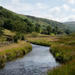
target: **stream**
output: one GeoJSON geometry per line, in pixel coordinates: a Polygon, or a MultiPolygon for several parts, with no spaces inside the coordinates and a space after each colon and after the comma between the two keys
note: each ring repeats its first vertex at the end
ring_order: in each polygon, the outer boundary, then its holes
{"type": "Polygon", "coordinates": [[[47,75],[47,72],[48,70],[53,68],[54,67],[58,66],[59,65],[58,61],[57,63],[54,57],[53,57],[49,50],[50,48],[51,47],[47,47],[38,45],[31,44],[33,47],[32,51],[23,57],[21,58],[19,58],[13,61],[6,62],[6,64],[4,68],[2,69],[0,69],[0,75],[47,75]]]}

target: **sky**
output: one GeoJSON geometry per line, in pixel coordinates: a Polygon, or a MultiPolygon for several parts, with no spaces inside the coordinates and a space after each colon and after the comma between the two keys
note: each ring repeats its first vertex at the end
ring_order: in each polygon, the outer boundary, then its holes
{"type": "Polygon", "coordinates": [[[60,22],[66,22],[75,21],[75,0],[0,0],[0,6],[6,7],[5,8],[10,10],[19,14],[29,15],[37,17],[45,18],[53,20],[60,22]]]}

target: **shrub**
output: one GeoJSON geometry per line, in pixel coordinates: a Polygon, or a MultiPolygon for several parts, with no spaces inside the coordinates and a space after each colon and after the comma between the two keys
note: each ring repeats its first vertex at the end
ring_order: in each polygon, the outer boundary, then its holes
{"type": "Polygon", "coordinates": [[[32,32],[31,35],[33,37],[37,37],[38,35],[38,33],[34,32],[32,32]]]}
{"type": "Polygon", "coordinates": [[[23,34],[21,40],[25,40],[25,38],[23,34]]]}
{"type": "Polygon", "coordinates": [[[18,41],[18,37],[16,35],[12,38],[14,38],[14,42],[17,43],[18,41]]]}
{"type": "Polygon", "coordinates": [[[71,41],[73,42],[65,43],[67,45],[75,45],[75,41],[71,41]]]}

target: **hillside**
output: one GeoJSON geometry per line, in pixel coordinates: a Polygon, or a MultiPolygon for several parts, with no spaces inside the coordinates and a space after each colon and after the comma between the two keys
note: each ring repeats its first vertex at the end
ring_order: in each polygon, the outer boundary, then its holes
{"type": "Polygon", "coordinates": [[[64,23],[64,24],[69,27],[72,31],[75,31],[75,22],[68,22],[64,23]]]}
{"type": "Polygon", "coordinates": [[[13,12],[6,9],[1,6],[0,7],[0,27],[2,27],[6,29],[10,29],[9,30],[23,33],[29,33],[33,32],[35,28],[33,24],[28,20],[27,19],[23,19],[13,14],[13,12]]]}
{"type": "Polygon", "coordinates": [[[34,31],[39,32],[40,32],[39,27],[41,30],[42,31],[46,31],[46,33],[49,33],[45,30],[43,29],[47,29],[48,26],[52,26],[52,30],[51,33],[55,33],[56,35],[56,31],[58,35],[59,32],[59,34],[63,32],[64,31],[65,32],[67,28],[68,30],[68,27],[64,24],[56,21],[50,20],[43,18],[39,18],[32,16],[18,14],[6,9],[1,6],[0,7],[0,27],[1,27],[14,31],[24,33],[30,33],[34,31]],[[56,29],[53,28],[57,27],[59,27],[56,29]],[[58,32],[57,31],[58,28],[59,28],[58,32]]]}
{"type": "Polygon", "coordinates": [[[52,20],[44,18],[41,18],[33,16],[20,14],[10,11],[8,12],[11,12],[13,15],[17,16],[22,19],[26,19],[30,21],[30,22],[36,26],[37,25],[42,28],[44,28],[48,26],[49,25],[53,26],[51,27],[56,27],[57,25],[60,29],[64,29],[65,27],[65,29],[69,27],[67,26],[63,23],[62,23],[52,20]]]}
{"type": "Polygon", "coordinates": [[[20,17],[20,18],[27,19],[32,23],[35,25],[39,25],[39,27],[44,28],[48,26],[49,25],[53,26],[51,27],[56,27],[57,25],[60,29],[69,28],[67,26],[62,23],[55,21],[43,18],[33,17],[35,16],[23,15],[14,13],[14,15],[16,15],[20,17]]]}

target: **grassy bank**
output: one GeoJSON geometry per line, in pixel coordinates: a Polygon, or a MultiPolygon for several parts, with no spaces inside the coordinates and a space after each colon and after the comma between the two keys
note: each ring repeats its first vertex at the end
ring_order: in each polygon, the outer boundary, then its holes
{"type": "Polygon", "coordinates": [[[49,71],[48,75],[75,75],[75,60],[71,60],[71,61],[67,63],[62,65],[63,66],[59,66],[55,68],[52,69],[54,70],[49,71]]]}
{"type": "Polygon", "coordinates": [[[43,39],[33,38],[28,38],[28,40],[27,41],[34,44],[39,45],[47,46],[51,46],[51,43],[50,42],[43,39]]]}
{"type": "Polygon", "coordinates": [[[9,61],[18,57],[22,56],[26,54],[32,50],[32,46],[28,43],[24,41],[19,41],[19,43],[14,43],[7,46],[0,47],[0,67],[3,67],[4,66],[6,61],[9,61]]]}
{"type": "Polygon", "coordinates": [[[50,50],[52,54],[53,54],[57,61],[58,61],[63,64],[61,65],[63,66],[60,66],[56,68],[55,68],[51,71],[48,72],[48,75],[75,75],[75,36],[71,36],[74,34],[67,36],[61,36],[63,37],[58,36],[54,36],[44,37],[39,37],[33,38],[31,37],[27,39],[29,42],[35,43],[38,44],[36,43],[41,44],[42,46],[42,42],[45,46],[45,43],[47,46],[47,43],[49,47],[50,46],[51,46],[51,50],[50,50]],[[38,41],[41,41],[41,43],[40,42],[38,43],[38,41]],[[48,44],[50,43],[50,45],[48,44]]]}

